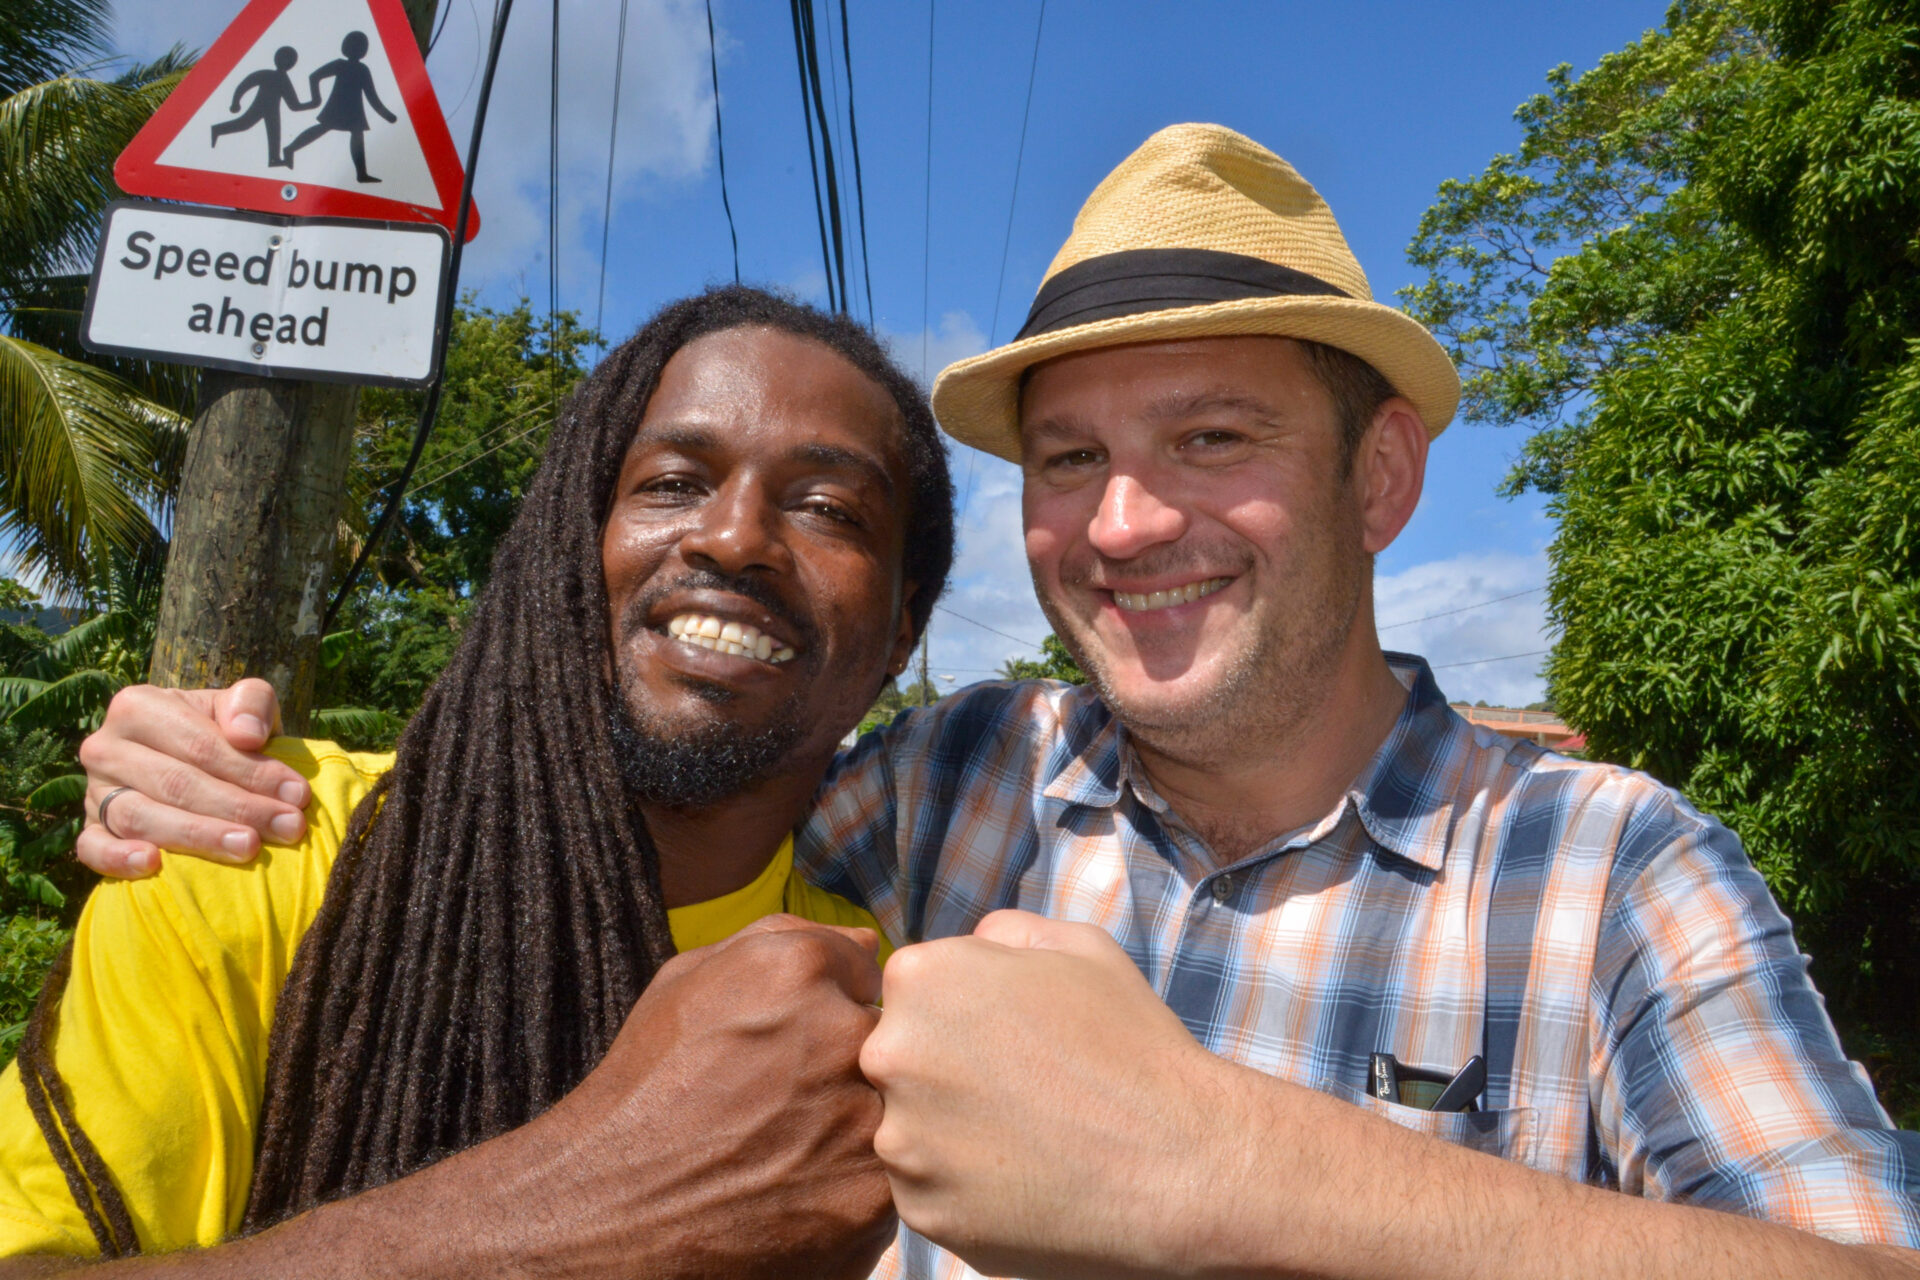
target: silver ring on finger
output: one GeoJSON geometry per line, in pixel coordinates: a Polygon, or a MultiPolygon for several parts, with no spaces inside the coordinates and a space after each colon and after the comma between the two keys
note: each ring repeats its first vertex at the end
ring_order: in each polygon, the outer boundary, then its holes
{"type": "Polygon", "coordinates": [[[109,791],[101,800],[98,808],[97,819],[101,826],[115,839],[124,839],[112,827],[109,820],[109,807],[114,800],[123,793],[135,790],[129,786],[122,786],[109,791]]]}

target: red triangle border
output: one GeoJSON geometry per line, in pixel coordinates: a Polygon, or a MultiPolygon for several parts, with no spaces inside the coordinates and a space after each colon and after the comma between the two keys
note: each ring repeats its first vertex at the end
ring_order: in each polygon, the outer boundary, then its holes
{"type": "MultiPolygon", "coordinates": [[[[253,51],[272,23],[294,0],[250,0],[119,156],[114,167],[115,182],[128,194],[287,215],[437,223],[453,232],[464,171],[400,0],[368,0],[371,13],[441,203],[440,208],[292,180],[298,194],[291,200],[282,197],[287,180],[228,174],[161,164],[159,157],[236,66],[253,51]]],[[[480,217],[476,206],[468,217],[467,240],[479,232],[480,217]]]]}

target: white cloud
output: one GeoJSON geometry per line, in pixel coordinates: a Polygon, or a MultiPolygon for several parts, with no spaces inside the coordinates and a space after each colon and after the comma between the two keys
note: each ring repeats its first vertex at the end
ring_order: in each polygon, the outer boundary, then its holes
{"type": "Polygon", "coordinates": [[[1523,706],[1544,697],[1544,682],[1539,674],[1545,654],[1489,663],[1480,660],[1532,653],[1552,647],[1542,591],[1548,569],[1543,552],[1526,555],[1504,552],[1469,553],[1416,565],[1395,574],[1375,577],[1375,605],[1382,643],[1388,648],[1419,653],[1433,663],[1440,686],[1454,702],[1485,700],[1496,705],[1523,706]]]}
{"type": "Polygon", "coordinates": [[[985,351],[989,341],[968,312],[955,310],[943,313],[937,323],[922,331],[882,334],[883,340],[894,359],[924,387],[930,388],[934,377],[951,362],[985,351]]]}
{"type": "MultiPolygon", "coordinates": [[[[547,277],[550,10],[521,6],[510,23],[491,99],[474,198],[486,230],[473,244],[462,275],[471,286],[501,281],[543,295],[547,277]]],[[[713,130],[705,8],[698,0],[632,0],[629,10],[613,197],[615,209],[649,185],[674,186],[698,179],[712,160],[713,130]]],[[[561,0],[560,203],[562,305],[585,309],[594,291],[605,186],[619,0],[561,0]]],[[[464,157],[478,94],[477,71],[484,57],[490,7],[475,0],[442,0],[451,9],[428,66],[457,146],[464,157]]],[[[171,0],[163,4],[123,3],[116,13],[116,44],[131,57],[151,57],[177,43],[203,51],[237,12],[234,0],[171,0]]],[[[723,59],[729,43],[722,32],[719,45],[723,59]]]]}

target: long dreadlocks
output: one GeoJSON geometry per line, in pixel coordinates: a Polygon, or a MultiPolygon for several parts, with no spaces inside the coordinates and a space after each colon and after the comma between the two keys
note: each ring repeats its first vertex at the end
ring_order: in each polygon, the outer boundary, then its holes
{"type": "MultiPolygon", "coordinates": [[[[599,554],[600,531],[624,454],[670,356],[697,337],[727,329],[766,325],[823,344],[884,387],[901,410],[909,494],[904,579],[917,585],[907,605],[916,633],[924,627],[951,567],[953,487],[926,399],[859,325],[759,290],[730,285],[669,306],[604,360],[571,398],[458,649],[399,740],[395,765],[354,812],[321,908],[301,945],[273,1019],[256,1168],[242,1230],[257,1230],[323,1202],[379,1186],[532,1119],[579,1083],[604,1054],[647,983],[673,951],[654,850],[614,749],[618,694],[609,683],[608,607],[599,554]]],[[[46,998],[20,1050],[24,1075],[52,1085],[35,1115],[108,1255],[136,1248],[122,1200],[65,1107],[47,1046],[46,998]]]]}

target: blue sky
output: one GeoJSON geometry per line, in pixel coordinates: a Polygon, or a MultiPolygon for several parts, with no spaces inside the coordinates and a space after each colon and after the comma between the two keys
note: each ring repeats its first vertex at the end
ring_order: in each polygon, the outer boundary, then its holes
{"type": "MultiPolygon", "coordinates": [[[[931,167],[928,163],[928,0],[850,0],[854,92],[860,133],[874,322],[906,365],[932,368],[1011,335],[1084,195],[1153,129],[1186,119],[1224,122],[1289,159],[1327,198],[1380,299],[1414,279],[1403,251],[1441,181],[1470,175],[1519,139],[1511,113],[1561,61],[1583,70],[1663,19],[1660,3],[1140,3],[1129,0],[1048,0],[1035,64],[1040,0],[934,0],[931,167]],[[1030,64],[1037,65],[1017,195],[1013,191],[1030,64]]],[[[1538,499],[1502,500],[1494,492],[1522,438],[1514,431],[1456,423],[1435,444],[1420,513],[1379,563],[1375,590],[1386,643],[1427,653],[1452,697],[1515,703],[1541,696],[1536,657],[1480,662],[1547,648],[1539,591],[1552,524],[1538,499]]],[[[605,280],[604,332],[617,341],[665,301],[733,275],[715,154],[705,7],[682,0],[630,0],[605,280]]],[[[742,278],[825,299],[789,10],[768,0],[714,0],[728,184],[738,229],[742,278]]],[[[480,162],[476,196],[486,220],[462,282],[496,304],[548,297],[547,212],[550,0],[517,0],[480,162]]],[[[955,478],[967,497],[954,587],[932,629],[933,668],[961,685],[980,678],[1047,631],[1024,573],[1013,468],[955,445],[955,478]]],[[[561,0],[561,304],[593,320],[597,311],[619,0],[561,0]]],[[[176,42],[203,49],[240,7],[238,0],[123,0],[117,35],[125,52],[145,55],[176,42]]],[[[490,0],[443,0],[451,9],[428,68],[463,147],[490,0]]],[[[832,29],[837,94],[844,100],[836,20],[832,29]]]]}

